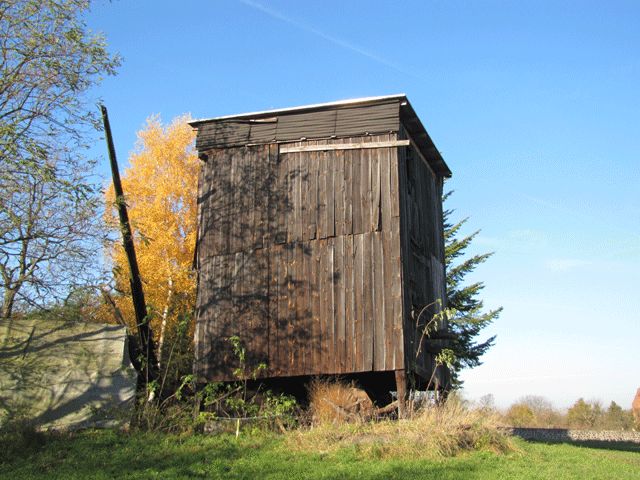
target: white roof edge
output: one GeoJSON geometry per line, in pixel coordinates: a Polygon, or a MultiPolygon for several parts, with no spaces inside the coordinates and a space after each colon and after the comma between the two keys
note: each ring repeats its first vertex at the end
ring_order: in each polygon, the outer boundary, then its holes
{"type": "Polygon", "coordinates": [[[274,109],[230,115],[209,118],[199,119],[188,122],[192,126],[196,124],[212,121],[217,121],[227,119],[231,119],[268,114],[275,114],[285,112],[293,112],[303,110],[326,107],[340,106],[353,104],[373,102],[378,101],[394,99],[406,98],[406,94],[400,92],[400,94],[366,97],[342,100],[323,103],[305,105],[295,107],[274,109]]]}

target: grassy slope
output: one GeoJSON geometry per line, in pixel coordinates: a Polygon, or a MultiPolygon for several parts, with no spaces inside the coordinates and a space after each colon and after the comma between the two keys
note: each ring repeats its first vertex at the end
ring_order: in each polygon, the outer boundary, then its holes
{"type": "Polygon", "coordinates": [[[443,460],[406,460],[360,459],[355,448],[334,455],[304,454],[289,452],[279,437],[241,437],[238,442],[232,437],[197,436],[179,437],[156,434],[138,434],[126,435],[103,431],[78,434],[71,438],[61,437],[48,438],[42,445],[25,447],[0,445],[0,477],[14,480],[25,479],[128,478],[135,479],[160,478],[164,479],[183,478],[287,478],[357,478],[380,479],[406,478],[443,479],[580,479],[640,479],[640,448],[636,446],[624,451],[559,444],[550,445],[516,442],[519,452],[500,456],[489,452],[477,452],[443,460]]]}

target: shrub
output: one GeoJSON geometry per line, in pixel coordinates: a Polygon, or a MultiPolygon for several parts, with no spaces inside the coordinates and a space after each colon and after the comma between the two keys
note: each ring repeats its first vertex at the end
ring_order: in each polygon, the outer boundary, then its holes
{"type": "Polygon", "coordinates": [[[561,413],[554,408],[551,402],[542,396],[532,395],[523,397],[510,407],[505,415],[505,422],[514,427],[529,427],[552,428],[563,427],[565,422],[561,413]]]}
{"type": "Polygon", "coordinates": [[[597,402],[587,402],[581,398],[574,403],[574,405],[567,411],[567,421],[570,427],[577,428],[594,428],[599,422],[602,416],[602,406],[597,402]]]}
{"type": "Polygon", "coordinates": [[[634,419],[631,411],[622,409],[616,402],[612,401],[602,420],[602,428],[609,430],[632,430],[634,426],[634,419]]]}
{"type": "Polygon", "coordinates": [[[520,403],[516,403],[509,408],[505,416],[505,419],[508,424],[515,427],[529,427],[533,426],[535,420],[535,416],[531,408],[524,404],[520,403]]]}
{"type": "Polygon", "coordinates": [[[328,380],[314,379],[308,387],[310,404],[309,411],[313,424],[338,424],[362,422],[372,417],[374,411],[373,404],[365,392],[355,386],[353,382],[347,384],[338,380],[328,380]]]}
{"type": "Polygon", "coordinates": [[[289,433],[288,441],[291,448],[322,453],[332,453],[342,449],[355,449],[357,454],[364,457],[409,458],[425,457],[430,458],[448,457],[470,450],[489,450],[497,452],[505,452],[512,449],[510,439],[498,426],[498,418],[478,409],[468,409],[461,401],[451,398],[447,402],[437,405],[430,405],[415,413],[411,419],[393,421],[389,420],[352,423],[338,425],[331,423],[320,424],[309,429],[299,429],[289,433]]]}

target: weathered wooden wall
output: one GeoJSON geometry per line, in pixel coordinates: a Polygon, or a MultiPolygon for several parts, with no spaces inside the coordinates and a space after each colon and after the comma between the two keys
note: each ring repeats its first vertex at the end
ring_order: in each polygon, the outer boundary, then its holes
{"type": "MultiPolygon", "coordinates": [[[[196,338],[196,372],[202,380],[227,380],[233,378],[232,371],[237,365],[227,339],[238,334],[247,348],[250,364],[267,363],[267,376],[284,376],[393,370],[405,368],[403,328],[404,312],[400,250],[400,184],[397,147],[281,153],[279,144],[209,149],[201,174],[199,191],[198,296],[196,338]]],[[[288,143],[288,147],[343,143],[395,141],[397,135],[388,134],[288,143]]]]}
{"type": "MultiPolygon", "coordinates": [[[[446,306],[442,198],[443,180],[441,176],[436,175],[413,144],[399,150],[401,228],[403,260],[403,299],[405,315],[404,332],[407,368],[415,370],[428,381],[435,365],[435,355],[441,347],[441,342],[433,339],[447,328],[445,321],[430,323],[436,314],[440,313],[446,306]],[[429,335],[423,333],[429,324],[429,335]]],[[[402,128],[398,135],[402,139],[410,139],[407,131],[402,128]]]]}

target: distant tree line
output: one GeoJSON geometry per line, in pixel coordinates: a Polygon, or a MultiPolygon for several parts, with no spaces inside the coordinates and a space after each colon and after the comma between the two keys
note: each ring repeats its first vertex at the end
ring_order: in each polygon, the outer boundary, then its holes
{"type": "MultiPolygon", "coordinates": [[[[510,406],[503,414],[503,419],[508,425],[516,427],[549,428],[564,428],[598,430],[631,430],[638,427],[634,422],[631,409],[624,409],[614,401],[610,402],[609,406],[605,408],[599,401],[590,401],[580,398],[565,412],[555,408],[550,401],[540,396],[530,395],[522,398],[510,406]]],[[[497,411],[489,395],[481,400],[481,407],[497,411]]]]}

